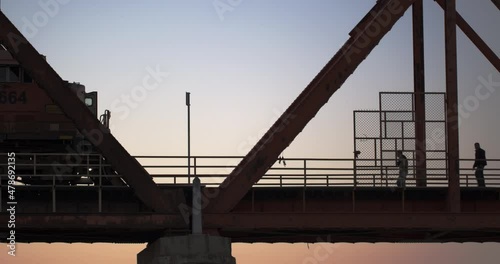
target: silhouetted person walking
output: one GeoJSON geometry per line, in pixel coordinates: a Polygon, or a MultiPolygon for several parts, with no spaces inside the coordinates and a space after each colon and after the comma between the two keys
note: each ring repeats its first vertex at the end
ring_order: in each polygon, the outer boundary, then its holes
{"type": "Polygon", "coordinates": [[[406,178],[408,173],[408,162],[407,158],[400,149],[396,152],[397,156],[398,160],[397,159],[396,165],[399,166],[399,176],[396,183],[398,187],[405,187],[406,178]]]}
{"type": "Polygon", "coordinates": [[[487,164],[486,158],[485,151],[481,148],[479,143],[474,143],[475,149],[475,161],[473,165],[473,169],[475,169],[475,175],[478,183],[478,187],[485,187],[484,172],[484,168],[487,164]]]}

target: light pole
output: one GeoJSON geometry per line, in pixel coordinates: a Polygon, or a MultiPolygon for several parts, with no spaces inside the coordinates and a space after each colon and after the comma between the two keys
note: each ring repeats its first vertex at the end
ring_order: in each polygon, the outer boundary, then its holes
{"type": "Polygon", "coordinates": [[[186,97],[187,115],[187,124],[188,134],[187,139],[188,143],[188,184],[191,182],[190,179],[191,174],[190,173],[191,170],[190,165],[190,158],[191,160],[190,153],[190,92],[186,92],[186,97]]]}
{"type": "MultiPolygon", "coordinates": [[[[202,229],[201,194],[201,183],[196,174],[192,183],[193,184],[192,189],[193,193],[192,210],[192,234],[202,234],[202,229]]],[[[186,103],[188,110],[188,183],[190,183],[191,170],[190,161],[191,158],[190,153],[190,93],[186,91],[186,103]]]]}

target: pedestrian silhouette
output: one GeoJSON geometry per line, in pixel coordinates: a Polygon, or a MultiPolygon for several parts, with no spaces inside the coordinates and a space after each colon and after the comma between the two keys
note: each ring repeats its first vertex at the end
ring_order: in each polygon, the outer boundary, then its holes
{"type": "Polygon", "coordinates": [[[475,175],[478,183],[478,187],[485,187],[484,172],[484,168],[487,164],[485,151],[481,148],[479,143],[476,142],[474,145],[475,147],[475,161],[473,165],[473,169],[475,169],[475,175]]]}
{"type": "Polygon", "coordinates": [[[396,166],[400,167],[399,168],[399,176],[396,182],[397,186],[400,187],[405,187],[406,179],[408,172],[408,162],[407,158],[400,149],[396,152],[397,156],[397,159],[396,166]]]}

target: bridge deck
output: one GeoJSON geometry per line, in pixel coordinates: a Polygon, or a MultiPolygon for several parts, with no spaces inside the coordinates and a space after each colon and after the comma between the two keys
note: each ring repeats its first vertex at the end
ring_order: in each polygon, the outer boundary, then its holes
{"type": "MultiPolygon", "coordinates": [[[[457,214],[448,213],[446,206],[447,188],[416,188],[396,189],[381,187],[289,187],[285,188],[269,187],[259,187],[251,190],[231,213],[219,214],[204,214],[203,223],[206,232],[227,236],[235,242],[406,242],[414,241],[423,242],[500,242],[500,188],[462,188],[462,212],[457,214]]],[[[191,191],[190,186],[159,186],[172,199],[176,199],[186,206],[180,209],[182,213],[170,214],[154,213],[140,202],[129,188],[102,187],[101,213],[99,212],[98,191],[92,187],[69,187],[57,189],[55,209],[53,213],[51,188],[20,186],[16,191],[16,242],[102,242],[139,243],[151,241],[163,235],[176,235],[189,233],[189,215],[191,191]]],[[[0,222],[7,223],[10,216],[3,207],[0,216],[0,222]]],[[[7,225],[0,225],[0,237],[7,236],[7,225]]],[[[205,188],[210,193],[217,189],[205,188]]]]}
{"type": "MultiPolygon", "coordinates": [[[[389,187],[254,187],[243,199],[233,211],[238,212],[369,212],[377,211],[396,212],[441,212],[446,211],[447,188],[443,187],[422,188],[416,187],[401,189],[389,187]]],[[[16,198],[18,205],[16,210],[18,214],[62,213],[122,213],[131,214],[153,212],[148,207],[144,206],[140,200],[136,198],[132,189],[127,187],[116,187],[110,186],[98,188],[91,186],[66,186],[58,187],[54,193],[51,187],[16,186],[16,198]]],[[[500,188],[484,188],[470,187],[461,189],[462,197],[462,212],[481,212],[500,211],[500,188]]],[[[190,186],[159,185],[166,198],[182,204],[190,205],[192,193],[190,186]]],[[[2,201],[8,201],[7,186],[2,186],[2,201]]],[[[216,189],[212,188],[204,188],[207,192],[206,197],[210,197],[216,189]]],[[[2,214],[7,209],[4,205],[1,209],[2,214]]]]}

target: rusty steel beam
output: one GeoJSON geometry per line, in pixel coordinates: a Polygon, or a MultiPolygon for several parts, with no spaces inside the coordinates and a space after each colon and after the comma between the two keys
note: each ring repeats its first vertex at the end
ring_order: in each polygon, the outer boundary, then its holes
{"type": "Polygon", "coordinates": [[[86,136],[92,143],[106,158],[117,172],[122,175],[127,184],[133,188],[138,198],[147,206],[158,212],[163,212],[173,210],[174,206],[167,203],[164,198],[161,192],[145,169],[131,156],[108,130],[104,128],[87,107],[78,98],[71,90],[65,87],[62,79],[55,71],[8,19],[3,12],[0,12],[0,42],[32,77],[41,89],[45,90],[47,94],[60,108],[67,117],[72,121],[82,134],[86,136]]]}
{"type": "Polygon", "coordinates": [[[459,167],[459,147],[458,112],[457,56],[456,19],[456,0],[446,0],[445,7],[445,48],[446,82],[447,119],[447,137],[448,187],[448,194],[449,210],[455,213],[460,211],[460,190],[459,167]]]}
{"type": "MultiPolygon", "coordinates": [[[[459,27],[463,32],[475,45],[491,64],[500,72],[500,59],[496,54],[486,43],[474,30],[463,18],[457,11],[456,18],[456,22],[459,27]]],[[[445,0],[434,0],[444,9],[445,9],[445,0]]],[[[494,0],[498,3],[500,1],[494,0]]]]}
{"type": "Polygon", "coordinates": [[[424,25],[423,0],[416,0],[412,6],[413,28],[414,74],[414,81],[415,129],[415,134],[416,138],[415,142],[416,158],[416,185],[419,187],[425,187],[427,174],[426,169],[427,165],[426,158],[426,148],[425,97],[425,88],[424,45],[424,25]]]}
{"type": "Polygon", "coordinates": [[[369,13],[362,20],[351,34],[350,38],[295,100],[283,114],[249,152],[219,187],[216,197],[212,199],[208,205],[207,211],[216,212],[226,212],[231,210],[249,190],[253,184],[260,180],[261,178],[277,159],[280,154],[294,139],[321,108],[355,70],[405,12],[415,0],[379,0],[369,13]]]}
{"type": "Polygon", "coordinates": [[[204,220],[204,226],[219,229],[248,229],[252,230],[259,229],[269,229],[273,230],[292,229],[313,230],[336,229],[366,229],[366,230],[383,228],[386,229],[414,229],[425,228],[445,230],[467,230],[494,229],[500,232],[500,213],[306,213],[267,213],[265,214],[231,213],[225,214],[206,214],[204,220]]]}
{"type": "MultiPolygon", "coordinates": [[[[69,231],[76,229],[91,229],[95,228],[110,229],[133,229],[137,231],[158,228],[186,229],[186,225],[183,217],[178,214],[155,214],[147,213],[119,214],[115,213],[111,214],[106,214],[36,214],[30,215],[22,214],[16,215],[16,227],[23,229],[28,229],[32,230],[41,229],[56,229],[69,231]]],[[[0,219],[4,218],[8,221],[8,215],[2,214],[0,219]]]]}
{"type": "MultiPolygon", "coordinates": [[[[363,229],[367,230],[386,229],[417,229],[454,230],[478,230],[485,229],[500,232],[500,213],[452,213],[446,212],[434,213],[341,213],[320,212],[316,213],[238,213],[204,214],[203,225],[206,229],[251,231],[249,230],[287,230],[294,229],[298,230],[351,229],[363,229]]],[[[177,214],[118,214],[76,214],[62,215],[52,214],[16,215],[16,230],[38,230],[44,231],[55,230],[63,231],[94,229],[120,230],[127,229],[138,231],[156,229],[187,230],[183,217],[177,214]]],[[[0,221],[7,223],[9,218],[8,214],[0,214],[0,221]]],[[[7,225],[0,227],[0,232],[7,230],[7,225]]]]}
{"type": "Polygon", "coordinates": [[[428,234],[432,234],[435,230],[377,230],[364,235],[364,230],[359,229],[346,234],[342,231],[335,230],[331,231],[316,232],[307,234],[292,230],[278,233],[274,232],[250,232],[242,235],[241,233],[229,231],[221,233],[221,236],[229,237],[233,243],[330,243],[427,243],[446,243],[451,242],[458,243],[473,242],[477,243],[494,242],[500,242],[500,238],[495,232],[481,231],[483,230],[470,232],[464,231],[450,232],[446,237],[428,238],[428,234]]]}

